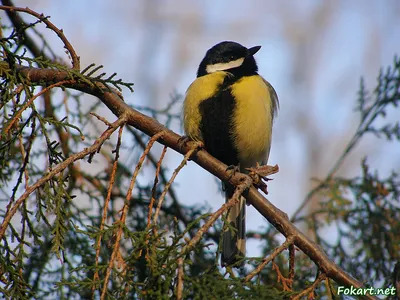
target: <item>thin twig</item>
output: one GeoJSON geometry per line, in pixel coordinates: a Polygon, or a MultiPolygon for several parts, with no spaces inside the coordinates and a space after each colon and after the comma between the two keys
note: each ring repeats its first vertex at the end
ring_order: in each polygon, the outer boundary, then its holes
{"type": "MultiPolygon", "coordinates": [[[[19,135],[18,137],[20,150],[21,154],[22,161],[25,161],[26,159],[26,154],[23,143],[22,136],[23,135],[19,135]]],[[[23,170],[25,177],[25,190],[28,186],[29,182],[29,176],[27,168],[24,168],[23,170]]]]}
{"type": "Polygon", "coordinates": [[[111,126],[111,124],[108,120],[103,117],[100,116],[94,112],[90,112],[91,115],[95,117],[99,120],[101,121],[108,126],[111,126]]]}
{"type": "Polygon", "coordinates": [[[42,14],[40,14],[28,8],[24,8],[12,6],[8,6],[0,5],[0,9],[12,12],[19,11],[17,12],[22,12],[26,13],[35,17],[42,22],[50,29],[56,33],[63,43],[65,48],[69,53],[71,57],[73,69],[78,70],[80,69],[80,60],[74,49],[68,40],[65,36],[62,29],[58,29],[53,23],[49,21],[49,17],[46,17],[42,14]]]}
{"type": "Polygon", "coordinates": [[[183,159],[179,165],[174,171],[170,179],[167,184],[166,184],[162,193],[159,198],[156,210],[153,219],[154,226],[157,222],[159,214],[162,204],[169,189],[179,172],[186,164],[187,162],[193,154],[193,153],[199,149],[195,148],[186,153],[183,159]]]}
{"type": "Polygon", "coordinates": [[[291,291],[291,289],[289,286],[289,282],[290,280],[284,277],[281,272],[278,265],[273,261],[272,262],[272,270],[276,270],[275,271],[277,275],[277,282],[282,284],[283,290],[284,291],[291,291]]]}
{"type": "MultiPolygon", "coordinates": [[[[292,300],[297,300],[304,296],[308,295],[313,294],[315,289],[319,284],[322,281],[326,278],[326,274],[322,273],[321,273],[313,283],[307,288],[300,293],[293,297],[292,300]]],[[[313,299],[315,298],[310,298],[313,299]]]]}
{"type": "MultiPolygon", "coordinates": [[[[13,126],[15,122],[19,119],[22,114],[32,103],[37,98],[53,88],[61,86],[67,83],[72,83],[71,80],[64,80],[59,82],[58,82],[51,85],[45,88],[44,88],[38,93],[29,99],[15,114],[10,122],[6,128],[5,127],[4,133],[8,133],[8,132],[13,126]]],[[[0,138],[1,140],[1,135],[0,138]]]]}
{"type": "Polygon", "coordinates": [[[120,225],[117,227],[118,231],[116,232],[116,236],[113,251],[110,258],[105,277],[100,299],[102,300],[106,299],[107,287],[112,268],[113,268],[115,259],[116,259],[119,252],[120,246],[120,242],[122,235],[123,231],[123,227],[125,223],[130,201],[132,197],[132,193],[137,177],[145,159],[147,155],[150,151],[153,145],[158,139],[164,135],[164,131],[162,131],[152,137],[139,160],[131,179],[129,188],[126,195],[126,199],[123,207],[120,211],[121,213],[120,220],[116,222],[120,225]]]}
{"type": "MultiPolygon", "coordinates": [[[[115,177],[117,169],[119,156],[119,152],[121,144],[122,134],[124,127],[122,123],[122,126],[120,126],[117,143],[115,153],[115,157],[111,173],[109,184],[105,201],[103,209],[103,213],[99,230],[99,232],[102,232],[107,218],[107,214],[109,202],[111,198],[111,194],[115,180],[115,177]]],[[[96,298],[95,297],[96,283],[99,280],[98,269],[97,270],[100,253],[102,235],[100,234],[97,240],[96,245],[95,270],[93,278],[92,295],[92,299],[96,298]]]]}
{"type": "Polygon", "coordinates": [[[289,236],[283,244],[276,248],[274,250],[268,257],[264,258],[263,262],[258,265],[255,269],[244,278],[245,283],[246,282],[250,281],[253,277],[260,273],[268,263],[272,261],[278,255],[283,251],[293,244],[295,237],[293,236],[289,236]]]}
{"type": "MultiPolygon", "coordinates": [[[[19,144],[21,155],[22,160],[24,163],[23,165],[20,169],[20,177],[18,180],[17,184],[14,189],[13,196],[15,196],[16,191],[19,185],[18,181],[22,180],[22,172],[24,173],[25,177],[25,188],[27,188],[29,183],[29,177],[28,170],[26,167],[28,163],[29,155],[29,151],[27,154],[24,147],[22,135],[18,135],[19,144]]],[[[35,128],[33,128],[34,126],[32,128],[32,129],[29,148],[31,148],[32,144],[32,140],[35,132],[35,128]]],[[[14,96],[12,100],[15,107],[16,105],[17,107],[17,103],[14,96]]],[[[23,86],[21,85],[15,90],[19,90],[21,91],[23,90],[23,86]]],[[[19,94],[21,92],[16,92],[15,95],[19,94]]]]}
{"type": "Polygon", "coordinates": [[[183,289],[184,269],[183,266],[183,259],[184,258],[180,257],[178,259],[178,268],[177,275],[176,294],[176,298],[177,300],[181,300],[182,299],[183,289]]]}
{"type": "MultiPolygon", "coordinates": [[[[169,196],[172,201],[175,208],[176,209],[175,216],[182,221],[187,227],[191,220],[187,219],[187,217],[182,211],[177,197],[175,191],[172,186],[168,189],[168,192],[169,196]]],[[[146,146],[145,142],[144,142],[142,137],[134,128],[130,127],[126,128],[134,137],[137,143],[144,149],[146,146]]],[[[159,173],[159,176],[163,184],[166,185],[168,181],[167,177],[165,174],[165,170],[161,165],[159,173]]],[[[156,169],[158,168],[158,164],[156,158],[150,152],[147,156],[148,159],[151,163],[156,169]]]]}
{"type": "Polygon", "coordinates": [[[148,209],[148,214],[146,230],[148,230],[150,226],[151,222],[152,211],[153,209],[155,198],[156,189],[158,181],[158,177],[160,173],[161,168],[161,164],[163,160],[165,155],[168,148],[165,145],[164,147],[159,160],[157,163],[156,171],[155,175],[154,182],[152,189],[152,194],[148,209]]]}
{"type": "Polygon", "coordinates": [[[295,247],[292,243],[289,247],[289,272],[288,276],[290,288],[291,290],[293,286],[293,284],[295,273],[295,247]]]}
{"type": "Polygon", "coordinates": [[[326,292],[327,291],[326,293],[328,297],[328,299],[332,300],[333,298],[333,292],[330,282],[330,280],[327,276],[325,279],[326,292]]]}
{"type": "MultiPolygon", "coordinates": [[[[50,60],[43,52],[38,46],[34,40],[28,35],[25,29],[26,28],[26,24],[21,17],[19,13],[18,15],[15,11],[6,10],[6,13],[12,24],[13,25],[23,41],[23,43],[33,55],[35,57],[39,57],[41,56],[49,60],[50,60]]],[[[13,2],[10,0],[1,0],[2,4],[12,7],[14,6],[13,2]]]]}
{"type": "MultiPolygon", "coordinates": [[[[55,130],[58,136],[60,142],[64,157],[68,157],[70,154],[71,149],[69,147],[70,134],[68,129],[64,128],[60,126],[55,126],[55,130]]],[[[43,94],[44,106],[44,113],[46,117],[51,118],[57,122],[59,122],[59,120],[57,116],[56,115],[51,99],[51,91],[47,91],[47,92],[43,94]]],[[[71,169],[76,169],[70,173],[74,178],[78,172],[74,171],[78,169],[79,168],[75,166],[71,166],[71,169]]],[[[66,117],[68,118],[69,114],[68,109],[67,111],[65,100],[64,101],[64,107],[66,111],[66,117]]],[[[64,95],[66,94],[64,91],[64,95]]],[[[82,139],[82,134],[81,137],[82,139]]]]}
{"type": "Polygon", "coordinates": [[[181,251],[181,255],[184,255],[193,248],[194,248],[201,239],[201,238],[221,215],[230,208],[234,206],[238,203],[243,192],[247,189],[252,185],[252,181],[250,177],[242,174],[242,182],[238,185],[237,185],[234,193],[231,199],[220,207],[217,211],[213,213],[202,227],[198,230],[196,234],[187,244],[181,251]]]}
{"type": "Polygon", "coordinates": [[[71,156],[61,163],[60,163],[55,167],[48,173],[31,186],[29,186],[12,207],[6,214],[0,227],[0,240],[3,239],[6,230],[12,218],[15,214],[22,203],[38,188],[58,174],[67,168],[70,164],[87,156],[88,154],[95,153],[101,146],[112,134],[119,126],[126,123],[127,117],[126,115],[122,115],[119,119],[114,122],[112,127],[103,132],[103,134],[95,141],[93,145],[71,156]]]}
{"type": "MultiPolygon", "coordinates": [[[[158,177],[160,173],[161,167],[162,162],[165,156],[168,147],[164,146],[164,147],[159,160],[157,163],[156,171],[153,185],[152,189],[152,193],[149,205],[148,206],[148,213],[146,229],[147,234],[146,241],[146,246],[149,242],[149,238],[150,232],[148,232],[149,229],[151,225],[151,219],[155,198],[156,189],[158,181],[158,177]]],[[[140,249],[139,254],[140,257],[142,253],[142,249],[140,249]]],[[[150,155],[146,156],[149,157],[149,156],[150,155]]]]}
{"type": "MultiPolygon", "coordinates": [[[[13,191],[9,205],[7,206],[7,210],[6,215],[11,207],[11,204],[15,199],[18,189],[19,186],[22,182],[23,173],[25,173],[26,177],[24,178],[27,178],[27,174],[28,169],[27,169],[30,157],[30,155],[35,138],[36,127],[36,123],[35,118],[32,118],[31,131],[31,133],[28,139],[28,144],[26,150],[25,156],[23,159],[23,163],[20,169],[20,174],[18,177],[16,184],[13,188],[13,191]]],[[[25,189],[29,186],[29,182],[27,181],[26,180],[25,189]]],[[[29,117],[26,123],[28,123],[31,117],[29,117]]]]}

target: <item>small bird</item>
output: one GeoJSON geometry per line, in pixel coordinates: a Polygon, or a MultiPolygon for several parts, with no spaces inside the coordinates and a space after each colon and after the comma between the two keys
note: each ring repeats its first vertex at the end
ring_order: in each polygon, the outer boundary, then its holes
{"type": "MultiPolygon", "coordinates": [[[[241,172],[246,172],[246,168],[255,167],[259,164],[266,164],[268,159],[270,150],[273,120],[279,105],[277,95],[273,87],[262,77],[258,73],[258,69],[254,56],[262,46],[247,48],[236,42],[224,41],[209,49],[200,64],[197,73],[197,77],[187,90],[183,110],[184,128],[186,136],[193,140],[202,142],[206,151],[219,160],[229,166],[238,166],[241,172]]],[[[246,248],[245,231],[245,199],[241,197],[240,202],[228,211],[226,218],[231,226],[223,232],[221,263],[223,267],[237,264],[245,255],[246,248]]],[[[223,183],[227,202],[234,192],[234,187],[228,183],[223,183]]]]}

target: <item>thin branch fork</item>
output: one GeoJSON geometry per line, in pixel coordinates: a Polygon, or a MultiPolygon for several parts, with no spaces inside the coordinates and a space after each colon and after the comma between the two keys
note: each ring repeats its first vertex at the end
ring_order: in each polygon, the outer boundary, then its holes
{"type": "Polygon", "coordinates": [[[246,276],[244,280],[245,282],[249,281],[255,276],[260,273],[269,262],[270,262],[283,251],[293,244],[295,237],[293,236],[289,236],[284,243],[275,249],[268,257],[264,258],[263,262],[258,265],[253,271],[246,276]]]}
{"type": "MultiPolygon", "coordinates": [[[[309,239],[292,224],[288,219],[287,215],[273,205],[257,191],[255,187],[251,187],[244,194],[249,204],[253,205],[272,225],[286,237],[294,236],[294,244],[308,256],[326,276],[331,278],[340,284],[347,286],[351,285],[357,288],[362,288],[363,285],[349,275],[332,261],[328,257],[320,247],[309,239]]],[[[184,155],[198,146],[195,142],[189,142],[184,144],[180,143],[181,136],[178,135],[165,127],[153,119],[133,109],[124,102],[120,94],[109,89],[104,84],[83,82],[77,79],[64,85],[64,87],[74,89],[97,97],[118,117],[124,114],[127,119],[127,123],[148,135],[152,136],[164,130],[164,135],[157,140],[162,144],[184,155]]],[[[190,158],[196,163],[223,181],[227,181],[236,186],[240,184],[244,175],[239,173],[233,175],[226,172],[227,166],[219,161],[203,150],[199,150],[190,158]]],[[[43,85],[43,82],[56,82],[71,79],[71,75],[65,71],[23,67],[25,66],[17,66],[17,71],[23,78],[29,78],[32,84],[43,85]]],[[[0,62],[0,76],[3,76],[2,71],[6,62],[0,62]]],[[[367,299],[376,299],[371,296],[363,296],[367,299]]]]}
{"type": "MultiPolygon", "coordinates": [[[[320,274],[319,274],[315,281],[307,288],[300,293],[293,297],[292,300],[297,300],[307,295],[313,294],[315,289],[316,289],[320,282],[327,278],[326,274],[322,273],[320,274]]],[[[314,299],[314,297],[309,297],[309,299],[314,299]]]]}

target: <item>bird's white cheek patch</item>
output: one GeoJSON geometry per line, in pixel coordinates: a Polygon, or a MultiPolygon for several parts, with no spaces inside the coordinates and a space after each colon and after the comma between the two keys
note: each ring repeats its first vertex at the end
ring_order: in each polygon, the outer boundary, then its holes
{"type": "Polygon", "coordinates": [[[220,63],[209,65],[207,65],[206,69],[207,73],[213,73],[218,71],[222,71],[238,67],[242,65],[244,61],[244,58],[239,58],[239,59],[225,63],[220,63]]]}

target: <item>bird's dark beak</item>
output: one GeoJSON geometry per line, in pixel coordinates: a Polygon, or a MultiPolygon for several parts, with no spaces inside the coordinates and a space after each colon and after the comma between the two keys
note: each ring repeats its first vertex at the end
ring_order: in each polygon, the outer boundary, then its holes
{"type": "Polygon", "coordinates": [[[260,50],[261,46],[253,46],[255,47],[248,48],[248,56],[252,55],[251,56],[255,54],[260,50]]]}

